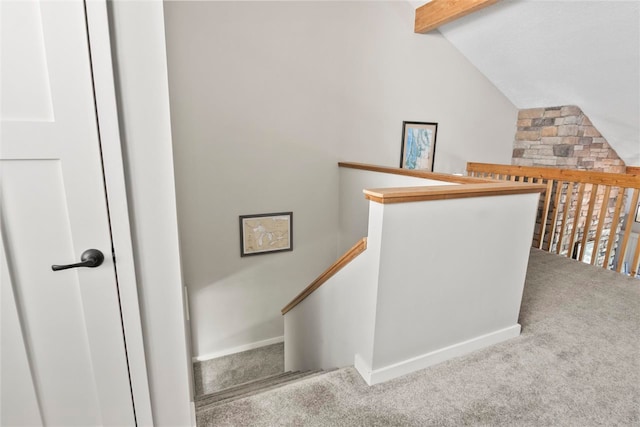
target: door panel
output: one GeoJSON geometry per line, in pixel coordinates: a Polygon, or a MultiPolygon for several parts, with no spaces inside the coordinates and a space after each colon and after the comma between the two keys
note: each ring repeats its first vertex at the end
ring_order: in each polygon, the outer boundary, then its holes
{"type": "Polygon", "coordinates": [[[26,350],[22,336],[22,332],[7,262],[4,246],[4,240],[0,229],[0,309],[2,314],[0,335],[2,339],[2,348],[0,362],[0,370],[2,377],[1,422],[2,426],[43,426],[40,411],[26,350]]]}
{"type": "Polygon", "coordinates": [[[22,335],[33,366],[37,367],[34,378],[37,390],[42,397],[56,396],[43,399],[41,404],[46,420],[62,420],[66,423],[75,424],[86,420],[92,425],[100,424],[100,420],[90,416],[97,413],[98,406],[96,394],[83,391],[95,389],[92,378],[89,348],[81,302],[82,298],[77,269],[53,274],[47,259],[72,260],[76,258],[73,248],[64,193],[64,186],[59,160],[1,160],[1,177],[3,188],[3,217],[11,243],[8,252],[16,255],[10,262],[12,277],[16,286],[14,296],[17,310],[22,319],[22,335]],[[33,227],[33,220],[40,225],[33,227]],[[27,255],[35,249],[33,256],[27,255]]]}
{"type": "Polygon", "coordinates": [[[3,284],[3,295],[9,295],[14,309],[2,311],[2,425],[9,419],[20,420],[18,408],[9,406],[11,390],[25,386],[14,383],[25,376],[24,372],[8,383],[4,376],[14,368],[4,363],[5,356],[17,357],[21,347],[25,352],[27,365],[33,386],[31,407],[38,407],[39,417],[45,425],[134,425],[134,419],[110,237],[89,61],[84,6],[81,1],[49,2],[24,2],[2,1],[1,81],[3,93],[0,156],[0,211],[4,252],[10,286],[3,284]],[[106,257],[102,266],[53,272],[50,265],[79,262],[82,251],[90,248],[100,249],[106,257]],[[8,25],[21,19],[29,22],[24,27],[8,25]],[[29,92],[30,81],[37,87],[23,100],[20,95],[29,92]],[[25,50],[25,59],[14,54],[25,50]],[[6,331],[5,320],[14,329],[6,331]]]}
{"type": "Polygon", "coordinates": [[[18,8],[10,6],[12,10],[2,16],[0,35],[2,39],[2,60],[16,65],[3,68],[4,79],[13,83],[3,87],[2,97],[0,101],[0,115],[5,119],[14,120],[53,121],[53,112],[47,68],[39,2],[24,2],[25,4],[18,8]]]}

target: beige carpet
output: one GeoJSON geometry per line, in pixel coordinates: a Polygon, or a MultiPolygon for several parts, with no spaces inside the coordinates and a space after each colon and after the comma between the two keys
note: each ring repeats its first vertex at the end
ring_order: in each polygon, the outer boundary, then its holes
{"type": "Polygon", "coordinates": [[[353,368],[346,368],[197,413],[198,426],[451,426],[471,425],[492,426],[640,426],[640,281],[533,249],[531,256],[520,320],[523,328],[521,336],[498,345],[379,385],[368,387],[353,368]]]}

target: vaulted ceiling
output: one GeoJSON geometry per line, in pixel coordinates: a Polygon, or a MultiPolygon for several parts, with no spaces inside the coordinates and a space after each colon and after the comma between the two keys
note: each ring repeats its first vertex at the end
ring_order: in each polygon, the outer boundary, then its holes
{"type": "MultiPolygon", "coordinates": [[[[439,27],[439,31],[487,77],[518,109],[566,105],[578,105],[628,165],[640,165],[640,1],[538,0],[504,0],[439,27]]],[[[410,2],[417,8],[426,2],[418,0],[410,2]]]]}

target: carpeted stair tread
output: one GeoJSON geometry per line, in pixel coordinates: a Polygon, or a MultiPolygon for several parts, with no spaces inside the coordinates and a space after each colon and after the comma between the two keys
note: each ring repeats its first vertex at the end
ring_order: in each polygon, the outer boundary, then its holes
{"type": "Polygon", "coordinates": [[[309,378],[326,373],[322,371],[306,371],[292,376],[286,380],[268,385],[265,385],[259,388],[252,390],[247,390],[246,392],[238,394],[208,403],[197,408],[198,412],[209,410],[213,408],[217,408],[236,401],[242,399],[261,394],[269,391],[278,389],[291,384],[306,380],[309,378]]]}
{"type": "Polygon", "coordinates": [[[200,407],[198,410],[200,412],[209,410],[213,408],[217,408],[236,401],[242,399],[265,393],[272,390],[277,390],[285,386],[306,381],[311,378],[324,375],[329,372],[336,370],[334,369],[328,370],[306,371],[287,381],[269,386],[260,389],[222,400],[200,407]]]}
{"type": "Polygon", "coordinates": [[[269,390],[314,375],[321,373],[323,371],[307,371],[303,372],[297,371],[289,372],[271,376],[258,380],[246,383],[213,393],[199,397],[195,402],[196,408],[201,408],[205,406],[215,406],[269,390]]]}
{"type": "Polygon", "coordinates": [[[254,380],[239,384],[196,397],[195,400],[196,407],[200,406],[199,402],[207,400],[207,401],[214,397],[230,394],[239,391],[245,390],[249,387],[270,383],[277,380],[289,377],[292,375],[299,373],[299,371],[288,371],[254,380]]]}
{"type": "Polygon", "coordinates": [[[207,393],[199,395],[195,397],[195,401],[201,400],[218,393],[222,393],[240,388],[245,387],[250,384],[254,384],[259,383],[263,381],[270,381],[276,378],[285,377],[290,375],[293,373],[298,373],[299,371],[289,371],[285,372],[281,372],[277,374],[269,375],[249,381],[237,384],[207,393]]]}

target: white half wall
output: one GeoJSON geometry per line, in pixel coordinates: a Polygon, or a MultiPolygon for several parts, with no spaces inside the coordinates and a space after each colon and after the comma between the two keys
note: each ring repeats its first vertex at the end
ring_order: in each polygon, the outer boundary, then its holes
{"type": "Polygon", "coordinates": [[[352,365],[356,354],[363,359],[372,363],[377,283],[377,254],[365,250],[342,270],[314,292],[313,296],[306,299],[285,315],[285,371],[320,369],[330,369],[352,365]]]}
{"type": "Polygon", "coordinates": [[[507,337],[519,334],[518,319],[539,197],[538,193],[479,197],[384,205],[377,306],[373,371],[410,361],[462,343],[506,330],[507,337]]]}
{"type": "Polygon", "coordinates": [[[366,170],[341,167],[340,172],[339,205],[339,233],[338,256],[344,253],[360,239],[368,235],[366,229],[370,226],[369,219],[369,209],[370,203],[364,196],[363,189],[369,189],[419,186],[450,185],[457,185],[454,183],[427,179],[409,176],[383,173],[366,170]]]}
{"type": "Polygon", "coordinates": [[[165,49],[162,1],[109,2],[110,25],[119,113],[133,246],[154,425],[177,426],[192,425],[191,408],[191,366],[186,334],[177,223],[165,49]]]}
{"type": "Polygon", "coordinates": [[[539,197],[539,193],[522,194],[387,204],[370,202],[367,250],[344,267],[285,315],[285,368],[295,370],[336,368],[353,364],[369,385],[380,383],[518,336],[520,332],[518,321],[539,197]]]}
{"type": "Polygon", "coordinates": [[[338,247],[338,161],[354,161],[390,166],[399,165],[402,121],[439,122],[434,169],[444,172],[463,172],[467,160],[509,163],[518,110],[440,34],[419,35],[413,33],[414,9],[408,2],[165,2],[165,18],[178,208],[185,280],[189,289],[194,356],[200,357],[283,335],[282,307],[335,260],[338,247]],[[238,214],[294,211],[294,252],[240,258],[238,214]]]}

